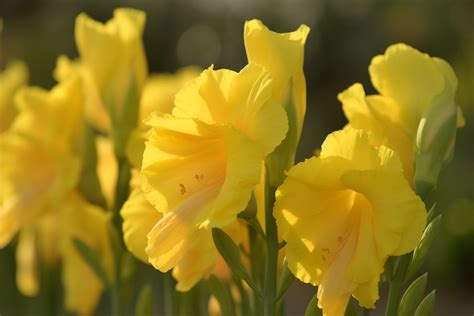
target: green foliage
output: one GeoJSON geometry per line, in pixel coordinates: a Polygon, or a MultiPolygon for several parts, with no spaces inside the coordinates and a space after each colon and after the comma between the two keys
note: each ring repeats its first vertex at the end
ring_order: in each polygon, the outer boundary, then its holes
{"type": "Polygon", "coordinates": [[[399,304],[397,316],[409,316],[413,314],[418,304],[422,298],[426,288],[427,280],[427,272],[414,281],[407,289],[404,294],[399,304]]]}
{"type": "Polygon", "coordinates": [[[212,228],[212,234],[215,246],[235,276],[246,281],[249,286],[256,292],[260,292],[255,283],[243,264],[240,254],[240,249],[228,235],[222,230],[217,228],[212,228]]]}

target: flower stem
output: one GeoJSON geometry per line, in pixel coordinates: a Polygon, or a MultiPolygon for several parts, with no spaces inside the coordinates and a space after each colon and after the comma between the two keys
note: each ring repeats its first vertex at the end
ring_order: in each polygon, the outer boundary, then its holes
{"type": "Polygon", "coordinates": [[[276,222],[273,213],[273,207],[275,200],[275,189],[270,186],[267,181],[265,188],[265,218],[266,238],[265,238],[267,253],[266,252],[265,273],[264,296],[264,316],[275,316],[276,310],[276,288],[278,249],[279,251],[278,242],[278,236],[276,222]]]}
{"type": "MultiPolygon", "coordinates": [[[[128,197],[129,189],[129,183],[131,175],[130,171],[130,167],[126,158],[124,157],[116,156],[118,163],[118,176],[115,189],[115,198],[113,207],[112,222],[120,236],[122,235],[122,220],[120,214],[121,209],[128,197]]],[[[121,295],[121,261],[124,248],[123,245],[123,239],[119,237],[119,243],[115,260],[115,280],[111,290],[111,299],[113,316],[122,316],[121,295]]]]}
{"type": "Polygon", "coordinates": [[[390,282],[388,301],[385,316],[395,316],[397,313],[402,288],[404,284],[405,277],[411,258],[411,253],[404,255],[400,257],[395,274],[393,278],[390,282]]]}

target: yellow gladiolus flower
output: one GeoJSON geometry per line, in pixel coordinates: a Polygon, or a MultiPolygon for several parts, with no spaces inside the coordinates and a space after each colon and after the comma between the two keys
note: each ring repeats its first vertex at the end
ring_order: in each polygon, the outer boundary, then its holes
{"type": "MultiPolygon", "coordinates": [[[[463,125],[462,115],[454,100],[457,84],[457,79],[452,69],[444,60],[424,54],[404,44],[396,44],[388,47],[384,55],[375,56],[369,67],[370,76],[373,84],[380,94],[366,96],[362,84],[355,84],[343,92],[339,94],[338,99],[342,102],[344,112],[351,126],[367,130],[372,132],[378,143],[382,143],[398,152],[401,158],[407,179],[411,182],[414,174],[414,153],[415,147],[422,147],[416,144],[417,133],[421,132],[419,123],[435,109],[438,117],[430,119],[430,124],[433,119],[437,120],[430,131],[424,130],[423,140],[431,139],[428,145],[424,145],[422,150],[429,151],[426,147],[434,146],[432,134],[453,120],[453,131],[449,130],[450,135],[446,135],[447,144],[442,144],[447,151],[454,149],[452,144],[454,140],[456,116],[458,117],[458,127],[463,125]]],[[[444,156],[450,157],[449,153],[441,153],[439,159],[444,160],[444,156]]]]}
{"type": "Polygon", "coordinates": [[[63,203],[55,206],[57,211],[44,214],[33,223],[24,227],[21,231],[16,253],[17,269],[17,286],[24,295],[33,296],[38,294],[39,287],[38,268],[40,259],[44,261],[52,268],[59,260],[62,265],[62,281],[65,293],[65,306],[67,310],[76,312],[80,315],[92,315],[103,291],[103,285],[76,249],[73,243],[73,238],[79,239],[100,255],[101,262],[110,280],[112,280],[114,270],[112,248],[109,240],[108,231],[110,223],[110,218],[104,211],[86,202],[76,193],[70,193],[63,203]]]}
{"type": "Polygon", "coordinates": [[[199,198],[195,203],[204,203],[199,207],[195,204],[193,215],[200,226],[214,227],[227,224],[233,221],[239,212],[244,209],[249,199],[252,186],[256,184],[260,176],[261,161],[281,142],[287,130],[287,120],[282,106],[274,102],[271,97],[271,80],[267,71],[258,65],[250,64],[239,73],[227,70],[215,71],[211,68],[203,72],[201,76],[184,87],[176,96],[175,107],[172,112],[173,116],[156,114],[146,121],[152,128],[148,134],[142,169],[142,187],[149,201],[161,212],[165,214],[193,198],[199,198]]]}
{"type": "Polygon", "coordinates": [[[76,184],[79,176],[80,168],[80,149],[82,106],[79,81],[75,77],[58,85],[49,92],[38,88],[24,88],[18,92],[16,100],[20,113],[12,124],[10,128],[0,139],[2,173],[0,173],[0,183],[2,187],[0,199],[0,247],[5,246],[22,226],[30,224],[39,216],[48,209],[54,208],[54,204],[60,202],[64,197],[76,184]]]}
{"type": "Polygon", "coordinates": [[[185,86],[176,96],[173,115],[154,113],[146,122],[152,128],[148,133],[141,171],[141,185],[146,198],[162,216],[161,220],[157,215],[154,226],[139,230],[147,233],[148,239],[145,251],[149,262],[158,270],[167,271],[174,267],[173,273],[187,275],[195,265],[191,259],[198,255],[191,250],[198,243],[210,251],[214,248],[210,231],[210,227],[226,227],[234,223],[238,213],[245,209],[254,186],[259,181],[261,162],[283,139],[287,130],[287,121],[283,107],[273,101],[271,80],[267,71],[261,66],[250,64],[239,73],[228,70],[206,70],[197,78],[185,86]],[[184,255],[189,257],[186,266],[179,267],[184,255]]]}
{"type": "Polygon", "coordinates": [[[0,133],[1,133],[7,130],[16,115],[17,111],[14,105],[14,95],[19,88],[27,84],[28,78],[28,68],[21,60],[8,64],[5,70],[0,75],[0,133]]]}
{"type": "Polygon", "coordinates": [[[100,255],[100,262],[111,283],[115,276],[112,248],[109,231],[111,225],[110,216],[103,210],[86,202],[80,196],[72,194],[67,201],[68,205],[64,205],[59,213],[59,222],[61,235],[56,239],[60,241],[60,251],[62,263],[62,281],[65,292],[65,306],[68,310],[77,312],[80,315],[92,315],[104,289],[104,285],[89,265],[84,260],[73,244],[73,238],[79,239],[100,255]]]}
{"type": "Polygon", "coordinates": [[[426,211],[423,203],[410,187],[404,177],[400,160],[396,152],[384,146],[377,147],[372,145],[369,135],[362,131],[348,128],[329,135],[323,144],[320,157],[314,157],[303,162],[289,170],[287,180],[277,189],[274,213],[283,238],[287,243],[287,256],[289,267],[295,276],[304,282],[319,286],[318,293],[319,306],[327,316],[343,315],[351,295],[355,297],[361,305],[367,308],[374,308],[374,304],[378,297],[378,282],[388,256],[398,256],[409,252],[415,248],[419,241],[426,222],[426,211]]]}
{"type": "Polygon", "coordinates": [[[108,234],[109,217],[104,211],[85,202],[74,190],[79,178],[81,165],[83,126],[83,106],[80,79],[76,76],[71,76],[61,82],[50,91],[32,87],[23,88],[17,93],[16,100],[19,112],[8,131],[1,135],[0,140],[2,171],[0,175],[1,194],[0,199],[0,247],[4,247],[19,232],[19,243],[17,249],[17,286],[23,294],[31,296],[36,295],[39,289],[37,266],[39,257],[51,266],[61,259],[66,308],[82,315],[88,315],[92,313],[103,290],[103,286],[92,270],[76,250],[72,242],[72,238],[78,238],[100,254],[105,269],[111,279],[113,275],[112,257],[108,234]]]}
{"type": "Polygon", "coordinates": [[[294,165],[295,154],[301,133],[306,109],[306,83],[303,70],[304,52],[304,47],[310,28],[302,24],[296,31],[288,33],[281,33],[271,32],[260,20],[252,20],[245,23],[244,32],[244,40],[247,56],[250,63],[256,63],[262,65],[269,71],[273,81],[273,98],[285,107],[289,122],[289,130],[285,140],[275,151],[270,158],[269,162],[272,172],[270,176],[270,182],[276,186],[284,180],[284,171],[294,165]]]}
{"type": "MultiPolygon", "coordinates": [[[[115,131],[118,137],[124,137],[136,124],[139,98],[147,75],[147,65],[142,41],[141,39],[145,22],[145,16],[144,12],[132,9],[115,9],[113,19],[104,24],[94,21],[85,14],[81,14],[76,18],[75,36],[82,64],[90,74],[102,100],[101,104],[105,105],[110,117],[113,129],[122,130],[119,132],[115,131]]],[[[108,122],[104,121],[96,122],[99,129],[106,131],[108,122]]]]}

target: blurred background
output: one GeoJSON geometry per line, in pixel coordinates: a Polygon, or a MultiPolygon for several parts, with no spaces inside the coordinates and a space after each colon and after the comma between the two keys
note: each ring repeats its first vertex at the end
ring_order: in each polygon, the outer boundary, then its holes
{"type": "MultiPolygon", "coordinates": [[[[362,82],[368,94],[375,92],[370,82],[367,68],[372,57],[383,52],[388,45],[398,42],[403,42],[431,55],[443,58],[452,65],[459,79],[457,101],[462,108],[467,124],[458,133],[456,151],[453,161],[442,173],[436,198],[440,209],[444,214],[443,228],[436,240],[426,267],[430,274],[428,287],[437,289],[436,315],[474,315],[474,65],[474,1],[470,0],[284,0],[145,0],[124,1],[98,0],[93,1],[75,0],[0,0],[0,17],[4,19],[0,70],[12,59],[22,59],[29,65],[31,84],[49,88],[55,83],[51,75],[58,55],[65,54],[71,57],[78,57],[74,41],[74,19],[81,12],[86,12],[95,19],[105,21],[111,18],[113,9],[120,6],[129,6],[146,11],[147,17],[144,39],[150,72],[173,72],[182,66],[193,65],[240,70],[246,63],[243,41],[243,24],[246,19],[259,18],[274,31],[283,32],[292,31],[303,23],[311,27],[305,51],[305,70],[308,92],[308,106],[304,130],[298,154],[298,162],[310,156],[319,147],[327,134],[344,126],[346,121],[336,95],[355,82],[362,82]]],[[[14,289],[14,251],[9,248],[0,252],[0,314],[8,316],[11,311],[9,297],[6,293],[14,289]]],[[[315,289],[301,284],[294,284],[288,296],[288,315],[301,315],[315,289]]]]}

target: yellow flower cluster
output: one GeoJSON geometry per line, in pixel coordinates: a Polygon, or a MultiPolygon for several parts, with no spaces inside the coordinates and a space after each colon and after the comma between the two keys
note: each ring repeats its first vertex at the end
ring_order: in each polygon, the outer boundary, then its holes
{"type": "MultiPolygon", "coordinates": [[[[102,293],[120,274],[120,255],[112,247],[115,229],[123,229],[123,239],[128,250],[142,261],[163,272],[172,271],[179,291],[187,291],[222,268],[224,259],[233,268],[213,237],[216,228],[221,229],[233,243],[248,249],[248,229],[256,229],[266,239],[272,234],[286,242],[284,250],[289,270],[301,281],[317,286],[318,305],[326,316],[342,316],[352,295],[364,308],[374,308],[379,296],[380,277],[388,258],[409,253],[418,245],[427,221],[426,207],[418,194],[435,185],[440,169],[452,156],[456,129],[464,124],[462,115],[454,100],[457,84],[455,73],[445,61],[431,57],[403,44],[391,45],[383,55],[374,57],[369,67],[372,83],[380,94],[366,96],[362,84],[354,84],[338,96],[349,123],[344,129],[330,134],[322,145],[320,154],[294,166],[296,149],[301,135],[306,108],[306,83],[303,71],[304,49],[309,30],[304,24],[291,33],[274,33],[258,20],[246,21],[243,34],[248,63],[242,70],[186,67],[175,74],[149,75],[142,40],[146,14],[135,9],[116,9],[112,20],[102,24],[81,13],[76,19],[75,36],[80,57],[76,61],[60,55],[53,75],[59,83],[49,91],[27,85],[28,70],[21,62],[12,63],[0,76],[0,247],[16,242],[17,286],[26,296],[39,293],[39,260],[52,268],[61,263],[66,309],[82,315],[92,314],[102,293]],[[238,215],[247,210],[254,194],[258,210],[251,228],[249,217],[238,215]],[[79,240],[99,261],[92,264],[77,245],[79,240]],[[274,219],[278,233],[269,231],[266,221],[274,219]],[[95,187],[101,192],[93,197],[88,196],[95,187]],[[98,273],[97,269],[105,271],[105,282],[98,273]],[[123,221],[115,221],[119,211],[123,221]]],[[[274,303],[274,289],[264,288],[265,300],[274,303]]]]}

